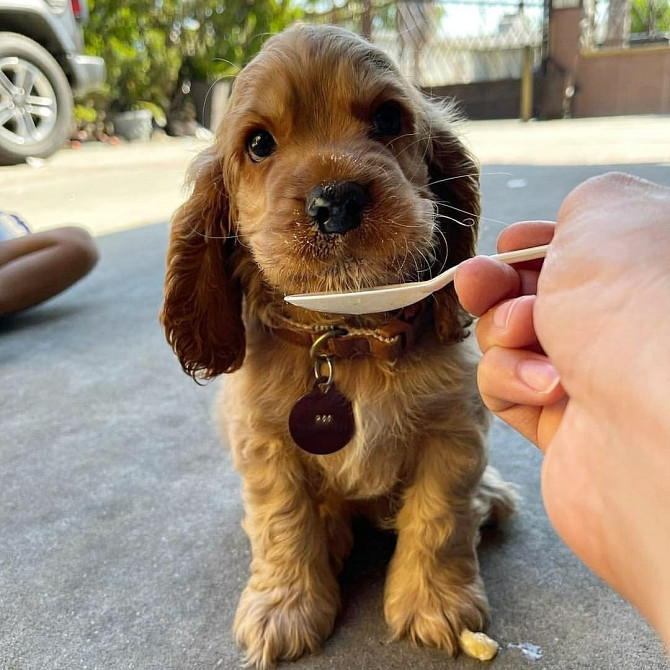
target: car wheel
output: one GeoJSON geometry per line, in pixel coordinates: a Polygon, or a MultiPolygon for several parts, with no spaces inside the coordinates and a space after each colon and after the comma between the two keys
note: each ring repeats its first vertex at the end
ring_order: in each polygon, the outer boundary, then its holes
{"type": "Polygon", "coordinates": [[[66,76],[56,60],[42,46],[25,36],[8,32],[0,32],[0,164],[16,164],[24,161],[29,157],[48,157],[61,147],[69,135],[72,125],[73,101],[71,89],[66,76]]]}

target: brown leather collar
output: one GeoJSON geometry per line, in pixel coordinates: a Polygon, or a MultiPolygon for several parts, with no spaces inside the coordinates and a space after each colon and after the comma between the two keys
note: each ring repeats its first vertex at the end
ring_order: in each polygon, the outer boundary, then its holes
{"type": "MultiPolygon", "coordinates": [[[[404,308],[399,315],[376,329],[358,328],[338,325],[337,329],[344,330],[346,334],[337,335],[324,341],[319,350],[319,354],[341,358],[353,358],[359,356],[369,356],[380,360],[395,361],[415,344],[432,319],[431,297],[404,308]]],[[[307,326],[283,316],[274,315],[276,322],[269,326],[277,336],[293,344],[310,348],[317,339],[334,327],[330,326],[307,326]]]]}

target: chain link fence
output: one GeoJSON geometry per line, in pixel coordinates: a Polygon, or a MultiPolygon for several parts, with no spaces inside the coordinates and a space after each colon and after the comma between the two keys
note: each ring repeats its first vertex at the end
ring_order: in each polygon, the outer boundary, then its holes
{"type": "Polygon", "coordinates": [[[316,22],[335,23],[362,33],[383,49],[397,61],[403,73],[420,86],[428,88],[456,84],[502,80],[520,77],[524,48],[530,46],[534,66],[540,65],[546,36],[546,12],[543,0],[417,0],[402,2],[356,2],[308,13],[307,20],[316,22]]]}

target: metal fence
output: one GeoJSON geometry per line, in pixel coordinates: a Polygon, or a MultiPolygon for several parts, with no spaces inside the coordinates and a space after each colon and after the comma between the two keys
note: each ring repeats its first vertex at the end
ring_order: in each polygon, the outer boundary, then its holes
{"type": "Polygon", "coordinates": [[[533,65],[540,65],[546,33],[546,12],[543,0],[416,0],[401,2],[349,2],[341,6],[333,6],[309,13],[307,17],[310,21],[334,23],[353,29],[367,36],[396,60],[404,74],[420,86],[433,87],[445,85],[498,80],[521,77],[524,47],[532,47],[533,65]]]}

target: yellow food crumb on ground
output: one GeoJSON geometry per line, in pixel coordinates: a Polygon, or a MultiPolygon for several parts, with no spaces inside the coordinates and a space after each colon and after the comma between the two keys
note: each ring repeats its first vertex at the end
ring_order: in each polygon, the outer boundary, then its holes
{"type": "Polygon", "coordinates": [[[485,633],[479,632],[475,632],[465,629],[460,636],[460,644],[461,648],[467,655],[479,660],[484,661],[490,660],[495,657],[498,652],[499,647],[497,642],[489,637],[485,633]]]}

